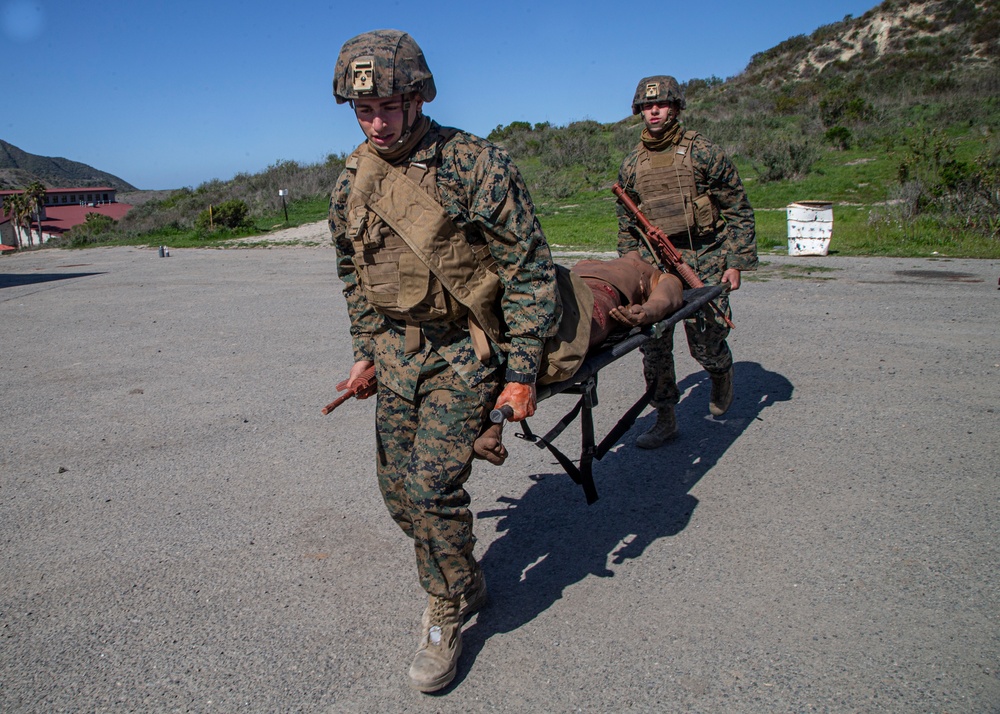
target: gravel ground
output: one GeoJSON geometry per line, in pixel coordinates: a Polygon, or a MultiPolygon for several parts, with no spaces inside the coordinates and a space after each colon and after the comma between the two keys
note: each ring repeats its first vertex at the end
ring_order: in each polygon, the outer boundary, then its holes
{"type": "MultiPolygon", "coordinates": [[[[9,712],[93,711],[468,712],[1000,712],[1000,650],[997,523],[1000,347],[998,261],[765,256],[766,265],[734,295],[737,400],[724,419],[707,416],[708,381],[678,341],[680,439],[653,453],[635,449],[634,437],[653,422],[648,413],[594,469],[601,499],[592,507],[546,452],[507,436],[512,455],[505,467],[478,466],[470,482],[481,557],[493,602],[467,625],[459,676],[445,692],[431,697],[408,690],[405,677],[423,604],[408,546],[385,512],[374,481],[373,402],[350,402],[328,417],[320,414],[351,364],[345,309],[335,280],[332,249],[299,246],[256,250],[174,250],[168,259],[139,248],[41,251],[0,258],[2,390],[0,472],[0,711],[9,712]]],[[[597,430],[605,432],[642,390],[637,354],[602,371],[597,430]]],[[[544,402],[531,427],[544,431],[573,404],[566,394],[544,402]]],[[[558,443],[573,450],[572,427],[558,443]]]]}

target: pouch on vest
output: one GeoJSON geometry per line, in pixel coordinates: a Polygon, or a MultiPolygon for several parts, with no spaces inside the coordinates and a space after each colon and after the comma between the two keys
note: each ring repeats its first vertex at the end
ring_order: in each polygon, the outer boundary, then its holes
{"type": "Polygon", "coordinates": [[[407,311],[421,304],[429,294],[431,282],[431,272],[423,262],[414,253],[401,253],[398,260],[399,290],[397,300],[399,310],[407,311]]]}
{"type": "Polygon", "coordinates": [[[714,233],[716,229],[716,224],[719,218],[719,212],[710,194],[706,193],[695,198],[693,202],[694,210],[694,220],[696,233],[699,237],[714,233]]]}

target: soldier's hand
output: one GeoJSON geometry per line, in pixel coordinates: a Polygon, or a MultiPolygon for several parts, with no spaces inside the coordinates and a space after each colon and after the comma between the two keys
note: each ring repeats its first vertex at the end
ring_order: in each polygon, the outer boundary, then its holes
{"type": "Polygon", "coordinates": [[[534,384],[527,384],[515,382],[508,382],[495,403],[495,409],[499,409],[508,404],[514,412],[509,418],[509,421],[520,421],[534,415],[536,407],[536,389],[534,384]]]}
{"type": "Polygon", "coordinates": [[[721,282],[728,285],[729,291],[734,291],[739,289],[741,282],[741,271],[735,268],[731,268],[724,271],[721,282]]]}
{"type": "MultiPolygon", "coordinates": [[[[373,366],[372,360],[359,360],[351,368],[346,385],[348,389],[359,387],[355,382],[364,372],[373,366]]],[[[372,394],[363,394],[359,392],[355,398],[362,399],[366,398],[372,394]]]]}

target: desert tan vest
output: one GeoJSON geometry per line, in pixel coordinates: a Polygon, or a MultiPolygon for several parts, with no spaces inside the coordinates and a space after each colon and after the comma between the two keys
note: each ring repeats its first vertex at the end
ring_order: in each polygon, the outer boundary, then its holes
{"type": "Polygon", "coordinates": [[[639,148],[636,167],[635,189],[641,199],[640,208],[649,221],[665,232],[670,239],[683,238],[677,247],[693,247],[693,240],[712,234],[716,231],[719,215],[718,210],[708,193],[697,195],[691,149],[694,140],[698,135],[696,131],[686,131],[678,143],[661,151],[650,151],[643,145],[639,148]]]}
{"type": "MultiPolygon", "coordinates": [[[[406,169],[391,166],[364,144],[350,156],[345,166],[355,173],[347,203],[348,235],[355,247],[354,263],[367,301],[379,312],[407,324],[406,351],[415,352],[419,347],[419,322],[431,320],[455,321],[467,317],[472,340],[478,357],[485,362],[490,358],[490,341],[507,352],[506,329],[499,307],[502,285],[485,239],[469,236],[455,225],[438,200],[435,162],[408,165],[406,169]]],[[[559,265],[557,278],[563,303],[563,316],[558,333],[546,343],[546,356],[538,377],[540,383],[563,380],[575,373],[586,354],[593,303],[589,288],[559,265]]]]}

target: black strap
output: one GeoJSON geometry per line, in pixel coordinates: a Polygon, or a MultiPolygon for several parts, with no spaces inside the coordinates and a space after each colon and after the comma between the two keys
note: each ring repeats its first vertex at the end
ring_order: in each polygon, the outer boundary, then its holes
{"type": "Polygon", "coordinates": [[[594,456],[599,460],[604,456],[633,425],[638,417],[650,402],[652,397],[652,391],[647,391],[622,417],[615,426],[605,437],[597,448],[594,456]]]}
{"type": "Polygon", "coordinates": [[[556,459],[560,465],[576,484],[582,487],[588,505],[594,504],[599,498],[593,478],[592,465],[595,451],[592,407],[586,405],[588,398],[585,394],[572,409],[544,436],[535,435],[528,426],[526,419],[519,423],[523,431],[517,437],[536,444],[540,448],[546,448],[556,459]],[[581,412],[581,452],[579,469],[570,459],[551,443],[581,412]]]}

